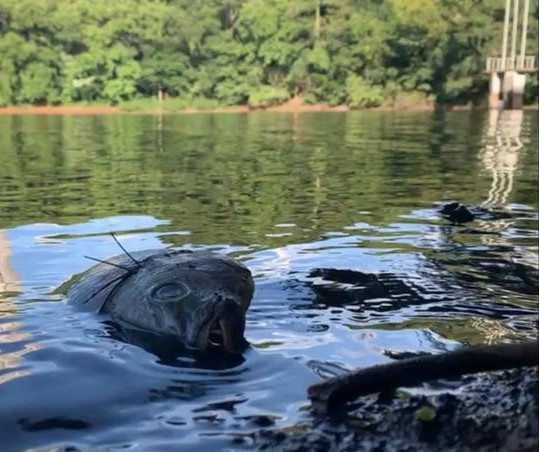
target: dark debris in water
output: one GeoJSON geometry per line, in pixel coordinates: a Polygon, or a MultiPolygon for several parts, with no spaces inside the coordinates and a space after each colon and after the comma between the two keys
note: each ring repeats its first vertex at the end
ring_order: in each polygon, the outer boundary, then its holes
{"type": "Polygon", "coordinates": [[[471,288],[484,285],[488,283],[488,287],[496,286],[504,290],[509,290],[521,294],[537,294],[539,287],[539,273],[537,267],[516,261],[514,256],[510,254],[509,250],[503,250],[503,255],[495,255],[492,246],[487,252],[474,252],[465,246],[454,250],[453,254],[432,256],[432,260],[441,267],[448,269],[457,282],[463,287],[471,288]]]}
{"type": "Polygon", "coordinates": [[[513,216],[508,212],[504,211],[493,210],[478,206],[469,206],[456,202],[452,202],[442,205],[438,212],[441,216],[453,223],[460,224],[471,222],[477,219],[486,220],[496,220],[510,218],[513,216]]]}
{"type": "Polygon", "coordinates": [[[312,269],[309,275],[311,277],[320,277],[326,280],[337,282],[344,284],[350,284],[355,286],[376,284],[377,280],[375,275],[363,273],[357,271],[344,269],[321,268],[312,269]]]}
{"type": "Polygon", "coordinates": [[[465,206],[457,202],[453,202],[445,205],[439,210],[440,214],[445,218],[455,223],[464,223],[474,221],[475,217],[469,209],[465,206]]]}
{"type": "Polygon", "coordinates": [[[277,430],[264,430],[254,435],[255,446],[260,450],[301,451],[371,451],[375,450],[424,451],[535,451],[539,446],[539,431],[538,427],[539,409],[538,401],[539,387],[537,368],[523,368],[464,377],[459,391],[442,393],[426,396],[402,392],[383,403],[376,397],[362,397],[354,404],[349,415],[336,419],[313,419],[293,429],[277,430]]]}
{"type": "Polygon", "coordinates": [[[534,314],[537,310],[508,302],[492,295],[491,287],[495,286],[505,291],[509,290],[518,294],[535,295],[539,289],[538,272],[535,267],[517,262],[513,262],[510,257],[494,257],[477,253],[468,256],[463,248],[459,253],[457,261],[454,256],[437,255],[429,261],[439,270],[438,278],[419,279],[403,274],[387,272],[372,274],[355,270],[328,268],[316,268],[311,270],[307,276],[306,284],[314,296],[314,302],[319,305],[345,307],[368,305],[368,309],[383,312],[418,305],[425,305],[435,301],[443,304],[429,306],[428,310],[445,312],[462,311],[477,315],[484,315],[495,318],[534,314]]]}
{"type": "Polygon", "coordinates": [[[40,431],[57,429],[76,430],[89,428],[91,425],[84,421],[58,417],[35,421],[24,418],[20,419],[16,422],[20,425],[23,430],[30,432],[36,432],[40,431]]]}
{"type": "Polygon", "coordinates": [[[252,425],[263,428],[269,427],[274,425],[275,423],[275,418],[271,416],[263,415],[256,415],[252,416],[248,416],[241,419],[248,420],[249,420],[252,425]]]}
{"type": "Polygon", "coordinates": [[[308,278],[319,278],[320,281],[309,281],[309,287],[315,294],[316,302],[329,306],[336,306],[357,305],[368,301],[371,309],[376,307],[378,311],[391,310],[399,307],[425,303],[425,298],[420,295],[416,288],[404,281],[404,276],[391,273],[369,274],[354,270],[327,268],[315,268],[309,272],[308,278]],[[385,303],[391,299],[391,304],[385,303]]]}

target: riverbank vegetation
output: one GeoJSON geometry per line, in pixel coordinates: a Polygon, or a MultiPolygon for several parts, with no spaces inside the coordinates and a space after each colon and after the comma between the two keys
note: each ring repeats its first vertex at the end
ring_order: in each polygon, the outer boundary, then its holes
{"type": "MultiPolygon", "coordinates": [[[[398,106],[407,102],[457,105],[483,102],[488,89],[488,79],[483,70],[487,56],[497,54],[500,44],[505,1],[498,0],[152,0],[3,0],[0,4],[0,106],[25,104],[40,105],[62,105],[76,103],[97,103],[121,106],[128,110],[146,109],[164,100],[168,108],[177,109],[243,105],[253,108],[266,108],[297,100],[305,104],[346,105],[351,108],[398,106]]],[[[531,0],[529,54],[537,53],[538,0],[531,0]]],[[[528,77],[526,103],[538,103],[536,77],[528,77]]]]}

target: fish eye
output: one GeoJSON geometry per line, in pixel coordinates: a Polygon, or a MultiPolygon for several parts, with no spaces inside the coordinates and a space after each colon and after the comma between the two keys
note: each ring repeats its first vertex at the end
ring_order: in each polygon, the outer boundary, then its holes
{"type": "Polygon", "coordinates": [[[179,301],[189,295],[190,291],[187,286],[181,283],[175,282],[173,283],[167,283],[154,287],[151,292],[151,301],[159,303],[163,303],[170,302],[179,301]]]}

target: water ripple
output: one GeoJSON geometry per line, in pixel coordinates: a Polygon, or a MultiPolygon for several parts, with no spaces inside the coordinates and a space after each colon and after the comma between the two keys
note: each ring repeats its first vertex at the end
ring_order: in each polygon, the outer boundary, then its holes
{"type": "Polygon", "coordinates": [[[75,447],[94,450],[250,449],[250,433],[275,425],[293,428],[308,416],[306,388],[315,381],[355,368],[390,361],[396,352],[443,352],[464,343],[491,343],[537,337],[537,139],[536,112],[520,117],[523,147],[516,151],[498,146],[492,131],[505,127],[502,119],[466,112],[444,114],[222,115],[34,118],[0,116],[0,145],[3,150],[0,181],[0,443],[6,449],[75,447]],[[91,265],[84,254],[103,259],[120,252],[109,233],[114,232],[128,250],[171,247],[212,250],[239,258],[251,269],[256,281],[255,297],[247,314],[246,337],[251,345],[243,356],[233,360],[218,356],[202,358],[186,353],[169,357],[131,341],[108,319],[74,309],[52,292],[60,283],[91,265]],[[505,215],[486,217],[465,225],[451,225],[437,215],[438,204],[454,199],[476,204],[505,215]]]}

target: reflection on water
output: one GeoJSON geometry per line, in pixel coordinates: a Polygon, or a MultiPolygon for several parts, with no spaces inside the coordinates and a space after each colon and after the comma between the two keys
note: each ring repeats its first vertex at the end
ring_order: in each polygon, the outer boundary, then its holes
{"type": "Polygon", "coordinates": [[[16,306],[13,299],[21,290],[19,278],[13,269],[10,262],[11,250],[11,246],[4,231],[0,229],[0,385],[11,379],[21,377],[27,374],[28,372],[21,363],[21,356],[31,350],[35,350],[39,347],[37,343],[29,344],[21,349],[10,351],[10,345],[14,344],[29,343],[30,335],[23,331],[23,325],[21,321],[13,320],[11,316],[16,310],[16,306]]]}
{"type": "Polygon", "coordinates": [[[521,140],[521,133],[524,114],[522,110],[510,110],[506,111],[492,110],[489,113],[488,128],[485,137],[485,143],[480,152],[479,157],[485,170],[492,174],[492,183],[485,205],[491,207],[497,207],[505,205],[513,187],[514,174],[519,163],[519,154],[524,145],[521,140]]]}
{"type": "Polygon", "coordinates": [[[10,260],[11,254],[11,246],[8,239],[7,240],[6,232],[0,229],[0,295],[3,297],[12,296],[19,292],[20,288],[20,282],[18,277],[12,268],[10,260]]]}
{"type": "Polygon", "coordinates": [[[172,116],[0,116],[2,163],[0,176],[0,444],[11,444],[15,450],[38,446],[121,447],[166,450],[180,446],[207,449],[230,447],[234,438],[246,441],[233,447],[249,447],[247,435],[264,425],[293,426],[306,416],[306,388],[311,382],[356,367],[389,361],[392,352],[439,351],[452,349],[460,343],[497,342],[537,336],[537,113],[524,112],[457,112],[444,114],[211,114],[172,116]],[[114,231],[129,251],[170,246],[209,249],[239,257],[253,272],[257,288],[247,319],[246,336],[252,346],[239,361],[201,360],[187,353],[171,354],[160,339],[135,337],[96,315],[78,311],[51,293],[60,283],[92,264],[82,257],[88,253],[101,260],[119,252],[108,234],[114,231]],[[477,204],[499,213],[464,226],[450,225],[436,215],[435,203],[450,200],[477,204]]]}

